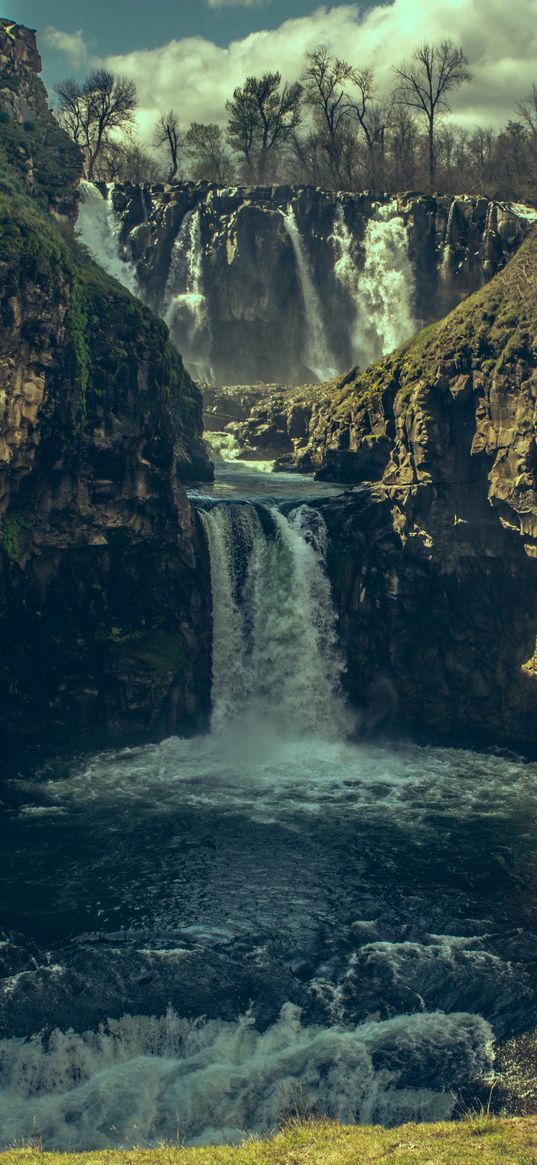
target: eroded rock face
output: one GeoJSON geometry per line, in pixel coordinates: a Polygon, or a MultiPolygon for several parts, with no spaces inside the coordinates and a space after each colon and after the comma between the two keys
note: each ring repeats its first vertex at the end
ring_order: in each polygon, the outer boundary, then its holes
{"type": "Polygon", "coordinates": [[[74,222],[77,209],[76,185],[82,173],[82,158],[78,148],[59,127],[49,113],[47,93],[38,76],[41,70],[41,60],[38,52],[35,32],[4,18],[0,23],[0,90],[1,148],[8,175],[16,176],[23,189],[30,197],[40,199],[57,215],[74,222]]]}
{"type": "Polygon", "coordinates": [[[537,237],[535,233],[497,279],[435,327],[337,391],[329,387],[313,421],[308,452],[324,477],[361,484],[342,501],[324,504],[332,539],[330,568],[349,665],[349,690],[371,728],[382,724],[493,743],[503,741],[535,749],[537,716],[537,505],[536,408],[537,346],[537,237]]]}
{"type": "MultiPolygon", "coordinates": [[[[103,740],[152,735],[202,724],[209,701],[210,637],[210,599],[205,545],[182,483],[211,477],[212,469],[201,439],[201,397],[167,338],[166,326],[76,249],[67,228],[60,229],[46,208],[54,204],[56,187],[27,198],[28,182],[12,167],[13,194],[0,196],[3,229],[0,236],[0,733],[4,746],[13,740],[48,741],[84,733],[103,740]]],[[[24,30],[16,30],[15,45],[27,46],[29,57],[16,56],[16,68],[32,70],[36,62],[24,30]]],[[[63,174],[65,205],[77,202],[69,167],[63,174]]],[[[0,124],[0,148],[9,156],[12,123],[0,124]]],[[[38,81],[36,117],[41,115],[43,92],[38,81]]],[[[50,163],[59,158],[53,143],[50,163]]]]}
{"type": "Polygon", "coordinates": [[[169,322],[177,346],[187,357],[187,365],[196,378],[220,384],[267,382],[298,385],[335,375],[356,364],[363,367],[395,346],[421,325],[440,318],[497,272],[519,246],[531,226],[523,214],[482,197],[434,198],[411,192],[396,196],[336,193],[310,188],[218,188],[203,184],[178,184],[140,187],[123,184],[108,192],[121,223],[120,237],[124,255],[133,260],[144,299],[169,322]],[[402,312],[400,289],[390,282],[394,268],[406,285],[407,311],[402,312]]]}

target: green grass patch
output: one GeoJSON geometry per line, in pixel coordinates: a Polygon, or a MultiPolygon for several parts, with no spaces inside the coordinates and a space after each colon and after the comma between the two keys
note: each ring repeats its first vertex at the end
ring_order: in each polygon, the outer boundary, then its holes
{"type": "Polygon", "coordinates": [[[490,1117],[487,1123],[486,1137],[481,1128],[477,1132],[469,1121],[432,1124],[409,1124],[388,1130],[378,1127],[347,1126],[325,1120],[289,1123],[282,1132],[272,1138],[247,1140],[240,1146],[223,1146],[187,1149],[169,1146],[148,1150],[102,1150],[91,1153],[43,1153],[37,1149],[14,1149],[0,1154],[0,1165],[366,1165],[383,1161],[390,1165],[537,1165],[537,1118],[502,1119],[490,1117]]]}

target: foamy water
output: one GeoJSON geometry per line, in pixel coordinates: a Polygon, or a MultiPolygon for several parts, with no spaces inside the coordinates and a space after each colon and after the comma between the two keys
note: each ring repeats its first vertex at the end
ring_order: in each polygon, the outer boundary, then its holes
{"type": "Polygon", "coordinates": [[[327,535],[321,511],[299,499],[291,507],[265,495],[264,502],[197,497],[211,558],[213,605],[213,716],[210,734],[23,767],[2,791],[2,940],[0,951],[0,1138],[5,1145],[38,1135],[47,1149],[87,1149],[129,1144],[232,1142],[273,1129],[288,1115],[316,1113],[388,1124],[450,1116],[460,1090],[467,1096],[490,1083],[494,1040],[537,1025],[537,986],[533,962],[537,929],[537,766],[514,756],[358,741],[359,721],[346,705],[341,679],[344,665],[325,567],[327,535]]]}

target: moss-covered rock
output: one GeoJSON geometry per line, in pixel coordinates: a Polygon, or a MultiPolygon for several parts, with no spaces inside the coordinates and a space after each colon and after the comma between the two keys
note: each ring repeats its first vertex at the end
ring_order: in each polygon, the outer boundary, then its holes
{"type": "Polygon", "coordinates": [[[203,720],[209,698],[210,617],[205,548],[183,488],[185,480],[210,478],[212,471],[201,438],[201,397],[169,342],[166,326],[89,259],[74,237],[69,215],[76,202],[80,158],[49,114],[44,90],[36,74],[32,35],[16,26],[13,42],[0,22],[0,167],[0,730],[4,740],[22,736],[34,739],[84,731],[110,738],[191,726],[203,720]],[[19,134],[24,134],[24,158],[32,160],[31,176],[19,148],[19,134]],[[18,119],[34,117],[31,129],[18,119]]]}
{"type": "Polygon", "coordinates": [[[321,389],[309,420],[308,438],[300,460],[316,468],[319,476],[361,486],[343,502],[327,503],[325,513],[332,532],[331,571],[349,663],[349,688],[354,701],[364,709],[362,728],[392,721],[397,727],[485,743],[503,741],[535,749],[537,716],[537,387],[537,237],[534,233],[500,275],[438,324],[430,326],[377,365],[321,389]]]}

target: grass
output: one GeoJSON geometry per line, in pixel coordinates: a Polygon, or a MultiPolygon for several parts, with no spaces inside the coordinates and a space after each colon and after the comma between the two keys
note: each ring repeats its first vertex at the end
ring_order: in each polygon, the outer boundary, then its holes
{"type": "Polygon", "coordinates": [[[102,1150],[91,1153],[45,1153],[33,1148],[12,1149],[0,1154],[0,1165],[366,1165],[383,1161],[388,1165],[537,1165],[537,1117],[504,1119],[488,1116],[476,1122],[466,1118],[458,1122],[431,1124],[409,1124],[388,1130],[381,1127],[347,1126],[325,1120],[301,1122],[291,1121],[278,1135],[265,1139],[250,1139],[237,1147],[222,1146],[186,1149],[166,1146],[156,1149],[102,1150]]]}

